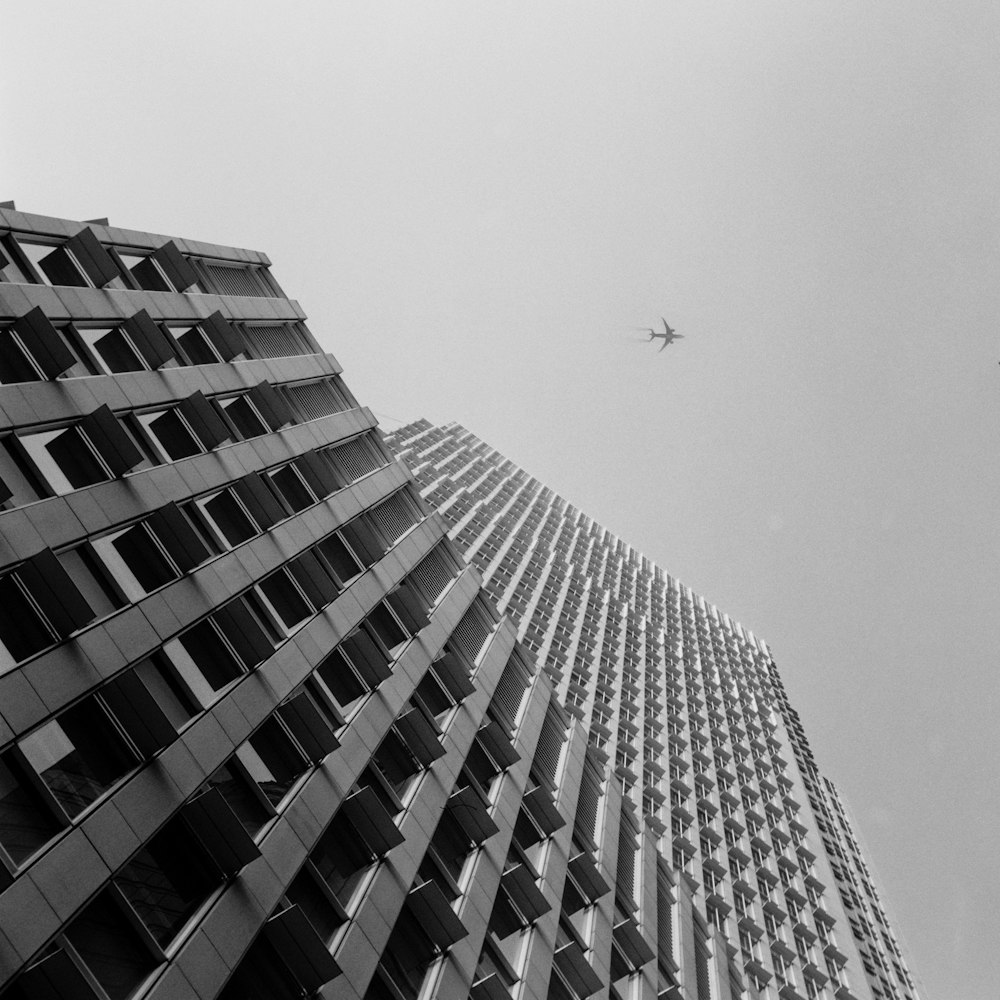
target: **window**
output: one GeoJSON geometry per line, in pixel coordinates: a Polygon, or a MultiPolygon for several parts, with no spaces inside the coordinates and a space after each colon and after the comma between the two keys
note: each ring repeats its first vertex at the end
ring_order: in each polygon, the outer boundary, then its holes
{"type": "Polygon", "coordinates": [[[292,631],[304,621],[312,616],[313,610],[293,581],[287,570],[280,569],[263,580],[256,588],[266,601],[288,633],[292,631]]]}
{"type": "Polygon", "coordinates": [[[138,763],[138,757],[97,696],[91,695],[21,740],[19,746],[26,759],[70,818],[74,817],[115,784],[138,763]]]}
{"type": "Polygon", "coordinates": [[[21,564],[17,569],[0,578],[0,669],[7,668],[39,652],[59,640],[64,639],[94,619],[94,612],[58,558],[47,549],[21,564]]]}
{"type": "Polygon", "coordinates": [[[19,441],[56,494],[63,494],[110,479],[110,473],[77,425],[66,428],[21,436],[19,441]]]}
{"type": "Polygon", "coordinates": [[[118,873],[113,880],[159,945],[166,947],[216,886],[221,883],[220,873],[183,820],[177,816],[149,840],[118,873]]]}
{"type": "Polygon", "coordinates": [[[23,758],[14,750],[9,750],[0,755],[0,844],[15,865],[21,864],[52,838],[61,828],[64,821],[53,811],[46,798],[37,791],[27,774],[23,758]]]}
{"type": "Polygon", "coordinates": [[[142,522],[122,531],[95,541],[93,546],[113,571],[122,588],[134,600],[176,579],[178,574],[162,547],[148,526],[142,522]]]}
{"type": "Polygon", "coordinates": [[[268,427],[246,395],[241,395],[228,400],[222,401],[221,406],[226,415],[234,425],[242,438],[247,439],[268,433],[268,427]]]}
{"type": "Polygon", "coordinates": [[[319,875],[346,912],[350,913],[359,896],[359,891],[375,859],[371,850],[347,816],[342,806],[310,854],[310,859],[319,875]]]}
{"type": "Polygon", "coordinates": [[[286,501],[293,512],[297,513],[314,504],[315,499],[303,480],[291,462],[269,476],[279,494],[286,501]]]}
{"type": "Polygon", "coordinates": [[[201,453],[203,449],[181,416],[178,408],[174,407],[168,410],[138,415],[139,423],[148,431],[167,459],[175,461],[201,453]]]}
{"type": "Polygon", "coordinates": [[[221,359],[199,327],[194,326],[181,333],[173,334],[190,365],[214,364],[219,363],[221,359]]]}
{"type": "Polygon", "coordinates": [[[79,333],[106,373],[118,373],[144,370],[146,367],[138,352],[121,327],[79,329],[79,333]]]}
{"type": "Polygon", "coordinates": [[[60,376],[77,364],[77,359],[60,334],[52,325],[40,307],[36,307],[0,332],[0,382],[9,383],[32,381],[60,376]]]}
{"type": "Polygon", "coordinates": [[[161,960],[125,916],[113,889],[109,888],[104,891],[75,918],[65,931],[65,935],[83,962],[112,1000],[126,1000],[161,960]]]}
{"type": "Polygon", "coordinates": [[[349,582],[361,572],[364,568],[354,556],[338,534],[332,534],[316,545],[316,550],[325,560],[333,572],[334,576],[342,587],[346,586],[349,582]]]}
{"type": "Polygon", "coordinates": [[[196,502],[205,513],[213,526],[228,545],[233,547],[258,534],[259,530],[245,507],[237,498],[232,490],[226,489],[208,498],[196,502]]]}
{"type": "Polygon", "coordinates": [[[367,620],[374,633],[394,658],[398,651],[398,647],[408,641],[409,636],[387,605],[383,601],[369,613],[367,620]]]}
{"type": "Polygon", "coordinates": [[[309,764],[277,718],[271,717],[236,751],[236,756],[273,806],[278,807],[300,775],[308,769],[309,764]]]}

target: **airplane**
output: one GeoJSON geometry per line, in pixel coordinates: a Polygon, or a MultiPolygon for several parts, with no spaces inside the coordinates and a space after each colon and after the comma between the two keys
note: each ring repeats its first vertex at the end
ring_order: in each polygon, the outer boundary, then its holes
{"type": "Polygon", "coordinates": [[[673,329],[669,327],[665,318],[661,317],[665,328],[666,333],[657,333],[651,328],[637,328],[645,331],[649,333],[649,340],[658,339],[663,339],[664,343],[660,349],[660,352],[672,343],[677,339],[684,339],[684,335],[677,334],[673,329]]]}

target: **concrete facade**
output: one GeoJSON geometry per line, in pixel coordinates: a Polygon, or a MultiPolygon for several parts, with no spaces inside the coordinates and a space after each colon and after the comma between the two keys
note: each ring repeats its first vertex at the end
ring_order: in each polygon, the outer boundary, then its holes
{"type": "Polygon", "coordinates": [[[603,797],[604,817],[591,835],[606,878],[617,891],[597,903],[599,918],[586,930],[586,954],[612,996],[658,996],[914,1000],[917,991],[834,784],[821,775],[766,644],[463,427],[418,420],[388,435],[386,440],[413,470],[425,498],[437,507],[466,558],[482,573],[487,593],[517,623],[518,637],[541,665],[568,717],[583,726],[603,797]],[[624,980],[622,954],[632,948],[634,960],[656,953],[624,980]],[[632,914],[648,950],[637,944],[630,924],[619,923],[632,914]]]}

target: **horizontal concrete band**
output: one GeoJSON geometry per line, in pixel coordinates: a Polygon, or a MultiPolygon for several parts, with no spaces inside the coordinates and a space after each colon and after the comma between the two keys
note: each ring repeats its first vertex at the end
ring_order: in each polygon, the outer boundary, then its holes
{"type": "Polygon", "coordinates": [[[15,320],[37,306],[41,308],[50,321],[59,324],[70,321],[85,323],[117,323],[145,309],[155,321],[195,324],[217,311],[231,321],[274,323],[302,321],[307,316],[296,301],[278,297],[201,294],[125,289],[109,289],[0,282],[0,320],[15,320]]]}
{"type": "Polygon", "coordinates": [[[118,414],[176,403],[199,390],[210,397],[250,388],[264,381],[277,385],[336,375],[342,370],[332,355],[317,354],[274,359],[192,366],[34,382],[0,385],[0,425],[5,429],[17,429],[63,423],[85,415],[104,404],[118,414]]]}
{"type": "Polygon", "coordinates": [[[140,518],[170,502],[181,502],[221,488],[251,472],[257,472],[289,461],[309,451],[336,444],[376,426],[377,421],[367,408],[343,411],[251,439],[222,446],[204,454],[150,468],[63,495],[48,498],[0,513],[0,570],[28,558],[46,548],[59,549],[140,518]]]}
{"type": "Polygon", "coordinates": [[[3,208],[0,212],[0,226],[20,233],[30,233],[63,239],[69,238],[85,228],[91,228],[102,243],[153,250],[172,240],[182,252],[197,256],[213,257],[240,263],[247,263],[270,266],[270,258],[263,252],[191,240],[81,221],[68,220],[3,208]]]}

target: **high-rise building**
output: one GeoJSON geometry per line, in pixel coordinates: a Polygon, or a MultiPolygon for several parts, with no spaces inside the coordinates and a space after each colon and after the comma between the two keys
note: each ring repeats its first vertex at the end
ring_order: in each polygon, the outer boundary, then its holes
{"type": "Polygon", "coordinates": [[[564,713],[588,734],[573,850],[595,850],[600,873],[615,891],[596,900],[596,913],[586,920],[563,899],[563,917],[573,928],[604,985],[613,980],[612,996],[846,998],[914,1000],[916,988],[835,785],[821,775],[766,644],[460,425],[433,426],[421,419],[387,436],[387,441],[413,470],[423,496],[441,512],[465,557],[481,572],[488,594],[517,623],[518,637],[549,677],[564,713]],[[628,992],[624,977],[633,968],[642,986],[639,995],[628,992]],[[675,901],[689,923],[664,920],[675,901]]]}
{"type": "Polygon", "coordinates": [[[666,1000],[912,996],[904,968],[833,790],[817,774],[765,647],[461,430],[415,425],[399,437],[444,518],[427,503],[305,325],[303,312],[275,283],[263,253],[24,213],[0,205],[0,996],[5,1000],[353,1000],[651,998],[666,1000]],[[513,617],[498,614],[479,573],[460,559],[465,545],[513,617]]]}

